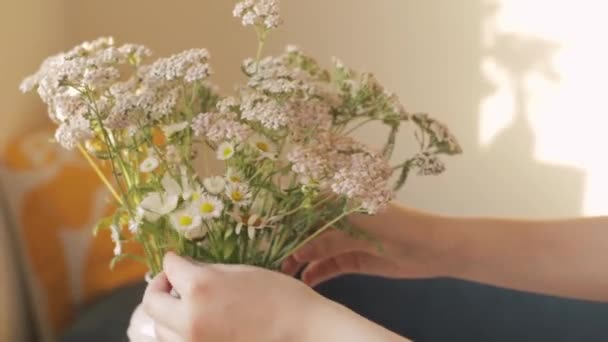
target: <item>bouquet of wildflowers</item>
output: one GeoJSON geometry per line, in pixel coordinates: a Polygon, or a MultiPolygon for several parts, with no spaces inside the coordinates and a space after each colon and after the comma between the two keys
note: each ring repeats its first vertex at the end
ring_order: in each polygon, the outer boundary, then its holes
{"type": "Polygon", "coordinates": [[[234,15],[256,30],[259,43],[257,58],[245,60],[241,68],[247,81],[230,96],[220,95],[210,81],[209,53],[203,49],[193,49],[148,63],[151,51],[143,46],[130,44],[119,46],[109,37],[81,44],[67,52],[48,58],[37,73],[22,82],[22,91],[36,90],[48,107],[50,119],[58,125],[54,140],[64,148],[80,150],[111,191],[117,204],[114,214],[101,220],[97,229],[109,229],[116,245],[114,262],[128,256],[121,251],[124,243],[134,242],[143,245],[145,261],[153,274],[160,272],[162,255],[169,250],[206,262],[241,263],[276,268],[285,257],[327,229],[342,229],[357,233],[343,220],[351,213],[375,214],[390,201],[412,171],[425,175],[441,173],[445,169],[437,156],[458,154],[462,149],[444,125],[425,114],[407,112],[394,94],[387,92],[371,74],[354,72],[337,60],[329,71],[296,48],[290,47],[280,56],[262,58],[263,47],[269,33],[281,24],[276,0],[244,0],[235,5],[234,15]],[[395,165],[389,165],[399,129],[403,123],[414,125],[420,151],[395,165]],[[387,126],[386,144],[377,150],[356,141],[348,134],[371,122],[379,122],[387,126]],[[223,166],[223,171],[199,176],[193,167],[196,156],[211,152],[223,166]]]}

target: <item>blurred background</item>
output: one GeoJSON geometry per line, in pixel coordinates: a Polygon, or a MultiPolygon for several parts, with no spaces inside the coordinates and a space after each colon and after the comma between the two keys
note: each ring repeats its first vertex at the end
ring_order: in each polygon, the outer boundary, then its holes
{"type": "MultiPolygon", "coordinates": [[[[386,87],[398,94],[409,111],[427,111],[447,124],[463,145],[464,155],[447,160],[447,173],[434,178],[413,178],[399,195],[399,200],[413,207],[449,215],[503,216],[537,218],[602,215],[608,213],[608,163],[606,159],[608,108],[605,83],[608,78],[606,2],[601,1],[509,0],[283,0],[282,9],[285,25],[271,38],[267,54],[279,53],[288,44],[295,44],[327,66],[334,55],[356,70],[373,72],[386,87]]],[[[4,46],[0,59],[0,100],[2,115],[0,134],[4,165],[5,220],[13,240],[0,234],[0,245],[9,241],[22,266],[0,257],[0,274],[18,274],[19,278],[0,285],[0,341],[14,341],[16,324],[28,316],[27,331],[41,326],[39,336],[66,331],[78,321],[78,309],[112,289],[140,278],[141,269],[132,268],[112,281],[113,273],[102,273],[104,287],[90,277],[91,258],[100,266],[107,261],[104,256],[90,258],[91,236],[81,232],[90,221],[88,215],[70,226],[56,216],[68,209],[46,208],[57,224],[52,228],[57,249],[68,241],[78,241],[83,247],[76,251],[57,251],[33,229],[45,230],[27,219],[41,208],[31,203],[48,206],[44,191],[56,193],[54,186],[74,195],[70,200],[82,202],[82,198],[57,180],[72,158],[54,156],[40,142],[48,125],[45,108],[34,94],[22,95],[17,89],[22,78],[35,71],[44,58],[86,40],[111,35],[120,43],[142,43],[162,56],[193,47],[206,47],[211,51],[215,83],[228,94],[240,80],[240,61],[255,54],[255,34],[230,16],[234,2],[223,0],[127,1],[23,0],[0,2],[0,35],[4,46]],[[33,261],[51,257],[65,264],[63,282],[43,273],[44,263],[33,261]],[[34,308],[17,315],[10,307],[26,296],[34,308]],[[53,302],[50,298],[57,287],[66,290],[63,302],[53,302]],[[29,284],[18,298],[18,279],[29,284]],[[49,312],[61,312],[62,320],[48,319],[49,312]],[[35,253],[40,247],[52,249],[42,256],[35,253]],[[32,191],[36,192],[40,202],[32,202],[32,191]],[[55,307],[68,305],[71,312],[55,307]]],[[[441,340],[442,334],[461,334],[463,340],[534,340],[533,330],[562,337],[569,331],[578,331],[567,340],[608,340],[587,317],[608,315],[605,307],[517,293],[447,281],[397,283],[361,278],[345,278],[319,290],[380,322],[421,341],[441,340]],[[385,293],[400,293],[396,300],[369,297],[366,286],[386,289],[385,293]],[[547,318],[536,324],[526,317],[547,318]]],[[[374,127],[358,134],[368,142],[380,144],[374,127]]],[[[396,154],[408,152],[409,141],[404,133],[396,154]]],[[[69,177],[80,177],[79,172],[69,171],[69,177]]]]}

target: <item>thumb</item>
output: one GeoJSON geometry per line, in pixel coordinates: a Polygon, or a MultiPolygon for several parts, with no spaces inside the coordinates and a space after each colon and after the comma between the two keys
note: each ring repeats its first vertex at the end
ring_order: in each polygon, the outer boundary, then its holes
{"type": "Polygon", "coordinates": [[[209,273],[212,272],[211,268],[193,261],[193,260],[178,256],[178,255],[172,252],[168,252],[165,256],[163,262],[164,273],[166,274],[167,279],[180,296],[187,296],[192,294],[196,287],[200,286],[203,282],[210,280],[209,273]]]}

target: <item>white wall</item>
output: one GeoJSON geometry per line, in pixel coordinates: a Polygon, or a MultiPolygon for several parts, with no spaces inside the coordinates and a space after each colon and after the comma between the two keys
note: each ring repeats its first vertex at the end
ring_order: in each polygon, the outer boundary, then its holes
{"type": "Polygon", "coordinates": [[[3,120],[0,126],[0,147],[13,134],[22,133],[25,129],[44,121],[43,108],[42,104],[35,99],[35,95],[23,96],[17,88],[23,78],[36,70],[44,58],[66,47],[67,24],[64,0],[20,0],[18,1],[0,1],[0,40],[3,46],[0,56],[0,71],[2,76],[0,80],[0,99],[2,116],[3,120]]]}

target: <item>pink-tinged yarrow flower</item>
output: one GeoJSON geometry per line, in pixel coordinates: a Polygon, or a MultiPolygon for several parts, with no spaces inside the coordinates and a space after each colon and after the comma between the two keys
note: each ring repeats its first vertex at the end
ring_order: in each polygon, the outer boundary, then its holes
{"type": "Polygon", "coordinates": [[[200,137],[205,137],[216,144],[225,141],[233,141],[239,143],[247,140],[247,138],[254,132],[249,126],[242,123],[238,120],[238,116],[234,113],[201,113],[193,119],[192,126],[195,136],[200,137]]]}
{"type": "Polygon", "coordinates": [[[279,6],[277,0],[245,0],[236,4],[233,13],[234,16],[242,19],[242,23],[244,26],[259,25],[263,26],[268,29],[276,28],[282,23],[279,13],[279,6]]]}

